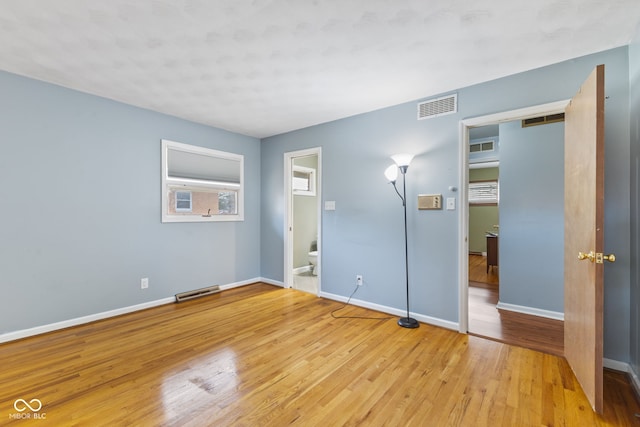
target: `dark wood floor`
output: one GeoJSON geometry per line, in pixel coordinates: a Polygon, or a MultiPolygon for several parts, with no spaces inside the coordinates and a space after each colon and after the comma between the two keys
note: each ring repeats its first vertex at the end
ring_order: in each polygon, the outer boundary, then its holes
{"type": "Polygon", "coordinates": [[[496,309],[499,298],[499,271],[497,267],[492,267],[487,273],[486,258],[480,255],[469,255],[469,333],[475,335],[560,356],[564,355],[564,334],[562,321],[496,309]]]}

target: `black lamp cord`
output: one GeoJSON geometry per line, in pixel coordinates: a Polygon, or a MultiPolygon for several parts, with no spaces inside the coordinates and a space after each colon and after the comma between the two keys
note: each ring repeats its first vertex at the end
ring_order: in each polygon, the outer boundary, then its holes
{"type": "Polygon", "coordinates": [[[356,285],[355,289],[349,297],[347,301],[343,306],[338,308],[331,311],[331,316],[336,319],[345,319],[349,318],[354,319],[380,320],[388,320],[393,317],[375,317],[353,316],[336,316],[335,313],[336,312],[343,309],[349,305],[351,299],[357,291],[360,286],[356,285]]]}

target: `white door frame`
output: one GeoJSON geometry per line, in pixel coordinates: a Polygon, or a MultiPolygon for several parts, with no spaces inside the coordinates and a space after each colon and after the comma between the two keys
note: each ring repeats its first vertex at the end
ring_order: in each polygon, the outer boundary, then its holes
{"type": "Polygon", "coordinates": [[[322,218],[321,214],[322,192],[322,151],[321,147],[313,148],[284,153],[284,193],[285,197],[284,234],[284,287],[289,288],[293,287],[293,195],[291,190],[292,186],[293,159],[303,157],[316,155],[318,159],[318,165],[316,173],[317,219],[317,234],[318,236],[317,243],[318,259],[317,257],[318,292],[320,292],[321,284],[321,274],[322,266],[321,259],[322,255],[321,244],[321,232],[322,218]]]}
{"type": "Polygon", "coordinates": [[[523,119],[560,113],[564,111],[570,100],[563,100],[555,102],[498,113],[461,120],[459,126],[459,173],[460,191],[458,260],[459,270],[459,332],[467,334],[469,317],[468,308],[468,227],[469,217],[468,199],[469,141],[469,129],[475,127],[498,124],[523,119]]]}

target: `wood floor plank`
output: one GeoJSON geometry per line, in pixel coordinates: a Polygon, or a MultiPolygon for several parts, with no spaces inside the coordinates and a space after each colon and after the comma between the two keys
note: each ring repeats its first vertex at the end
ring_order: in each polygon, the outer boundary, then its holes
{"type": "Polygon", "coordinates": [[[605,410],[602,417],[594,415],[563,358],[422,324],[418,329],[398,328],[395,318],[358,307],[347,306],[340,314],[385,318],[381,320],[335,319],[329,314],[342,304],[290,289],[258,284],[230,290],[198,300],[168,305],[0,345],[0,425],[123,426],[276,426],[289,425],[312,426],[400,426],[570,426],[639,425],[634,415],[640,408],[624,375],[609,371],[605,376],[605,410]],[[46,420],[12,418],[15,399],[41,399],[46,420]]]}

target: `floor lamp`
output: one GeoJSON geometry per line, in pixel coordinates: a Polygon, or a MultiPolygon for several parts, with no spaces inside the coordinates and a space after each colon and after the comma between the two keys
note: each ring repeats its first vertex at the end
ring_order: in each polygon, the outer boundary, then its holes
{"type": "Polygon", "coordinates": [[[385,171],[385,175],[389,182],[392,183],[396,192],[402,201],[404,212],[405,255],[406,296],[407,302],[407,316],[403,317],[398,320],[398,325],[407,328],[415,328],[419,327],[418,321],[410,317],[409,308],[409,287],[408,264],[408,251],[407,228],[406,186],[406,173],[410,163],[414,156],[409,154],[398,154],[391,157],[395,163],[395,164],[388,167],[385,171]],[[396,183],[399,169],[403,176],[403,192],[401,195],[397,188],[396,183]]]}

